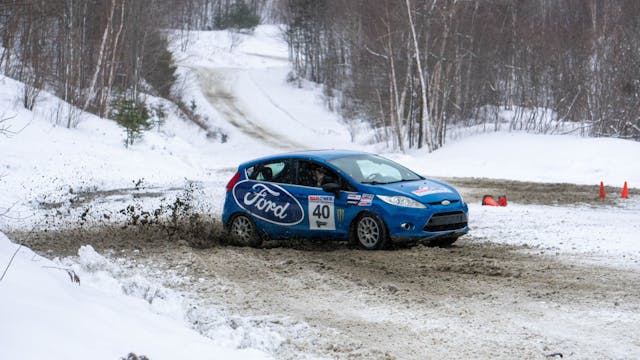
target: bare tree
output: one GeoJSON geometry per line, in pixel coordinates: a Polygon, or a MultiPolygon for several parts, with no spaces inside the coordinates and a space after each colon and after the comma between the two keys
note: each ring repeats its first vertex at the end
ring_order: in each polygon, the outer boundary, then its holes
{"type": "Polygon", "coordinates": [[[295,76],[318,82],[337,91],[327,90],[325,94],[341,94],[337,108],[347,116],[365,117],[399,148],[427,146],[431,151],[445,144],[448,127],[494,123],[488,129],[505,129],[541,132],[559,131],[569,125],[594,135],[640,139],[640,49],[640,2],[632,0],[568,0],[560,2],[549,0],[516,1],[512,0],[461,1],[457,0],[407,0],[403,2],[377,1],[374,6],[368,1],[322,0],[311,2],[304,0],[284,0],[282,8],[295,76]],[[505,128],[497,114],[508,107],[513,114],[505,128]],[[556,114],[554,118],[543,116],[550,109],[556,114]]]}
{"type": "MultiPolygon", "coordinates": [[[[421,54],[421,50],[419,45],[413,18],[412,9],[410,2],[410,0],[406,0],[406,5],[408,18],[413,41],[414,58],[416,62],[420,87],[420,94],[421,106],[419,124],[418,130],[419,134],[418,147],[421,147],[423,143],[423,131],[426,137],[426,142],[430,152],[435,148],[432,140],[432,125],[429,116],[427,97],[427,89],[425,77],[425,72],[422,63],[421,54]]],[[[436,0],[434,0],[432,5],[436,5],[436,0]]]]}

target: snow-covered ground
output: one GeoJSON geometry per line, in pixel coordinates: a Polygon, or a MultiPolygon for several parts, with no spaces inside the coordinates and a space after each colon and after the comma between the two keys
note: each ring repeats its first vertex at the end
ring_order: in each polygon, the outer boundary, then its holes
{"type": "MultiPolygon", "coordinates": [[[[165,124],[146,133],[143,140],[126,150],[123,145],[124,132],[112,121],[84,113],[75,130],[56,125],[51,112],[65,107],[53,96],[42,92],[34,112],[22,109],[18,98],[22,84],[5,77],[0,78],[0,128],[8,128],[8,136],[0,136],[0,215],[0,231],[32,229],[57,214],[41,204],[68,201],[78,191],[132,189],[141,183],[146,189],[175,189],[196,181],[200,185],[213,213],[219,212],[225,184],[237,164],[254,157],[300,148],[350,148],[380,152],[428,176],[485,178],[598,185],[599,181],[620,188],[626,180],[631,188],[640,188],[640,143],[622,140],[511,133],[480,134],[460,139],[431,154],[418,150],[401,154],[372,143],[370,130],[360,123],[346,123],[325,108],[320,89],[308,83],[288,83],[287,49],[276,26],[262,26],[252,35],[206,32],[191,33],[185,52],[174,38],[174,45],[184,97],[209,124],[227,135],[226,142],[206,137],[206,133],[171,112],[165,124]]],[[[131,352],[153,359],[198,358],[268,358],[274,355],[268,351],[284,340],[264,329],[228,328],[222,325],[205,336],[190,329],[187,304],[179,295],[142,278],[128,279],[121,274],[128,270],[87,248],[79,249],[79,257],[51,262],[22,247],[8,266],[18,246],[0,233],[0,272],[7,270],[0,284],[0,359],[69,359],[76,358],[115,359],[131,352]],[[69,269],[81,277],[81,285],[70,281],[69,269]]],[[[510,244],[522,244],[557,251],[569,258],[576,254],[605,266],[640,268],[640,201],[635,197],[605,205],[530,205],[511,203],[507,208],[486,208],[470,203],[471,227],[475,238],[510,244]]],[[[130,194],[102,206],[113,211],[131,199],[130,194]]],[[[627,346],[630,358],[640,357],[640,346],[627,346]]],[[[163,102],[159,99],[148,97],[150,105],[163,102]]]]}
{"type": "Polygon", "coordinates": [[[590,205],[558,206],[509,204],[507,208],[488,207],[471,204],[470,209],[473,215],[472,223],[474,236],[507,244],[532,246],[536,248],[549,249],[568,255],[579,254],[583,260],[607,266],[640,268],[640,242],[637,237],[640,232],[640,200],[632,199],[621,206],[615,207],[594,207],[590,205]]]}
{"type": "Polygon", "coordinates": [[[637,142],[611,138],[588,138],[566,135],[533,135],[519,132],[511,133],[500,132],[472,136],[448,143],[444,148],[431,154],[421,151],[413,151],[403,155],[391,155],[398,160],[411,165],[419,172],[433,176],[458,177],[474,177],[550,183],[567,183],[597,185],[602,181],[606,185],[621,188],[626,180],[631,186],[640,187],[640,147],[637,142]]]}
{"type": "MultiPolygon", "coordinates": [[[[272,357],[261,351],[249,348],[242,349],[241,343],[233,339],[234,329],[224,329],[227,336],[207,337],[185,326],[184,309],[180,296],[165,289],[159,288],[145,279],[132,276],[125,281],[116,281],[112,273],[124,271],[97,253],[90,247],[79,248],[79,260],[71,266],[44,259],[26,248],[20,249],[0,283],[0,315],[2,322],[0,329],[1,359],[115,359],[126,358],[129,353],[154,359],[200,358],[207,354],[215,354],[215,358],[236,359],[267,359],[272,357]]],[[[0,257],[3,271],[15,252],[17,246],[0,233],[0,257]]]]}

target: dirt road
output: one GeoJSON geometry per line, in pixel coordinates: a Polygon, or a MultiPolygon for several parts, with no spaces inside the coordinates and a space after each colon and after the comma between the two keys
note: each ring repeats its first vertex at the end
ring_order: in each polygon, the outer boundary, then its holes
{"type": "MultiPolygon", "coordinates": [[[[232,92],[231,88],[227,83],[232,82],[234,69],[214,70],[209,68],[205,69],[200,68],[196,70],[198,74],[203,92],[206,98],[219,112],[223,116],[225,120],[247,136],[253,139],[257,142],[266,144],[275,148],[286,150],[299,149],[305,149],[305,145],[287,136],[283,133],[275,133],[266,127],[262,126],[250,117],[244,107],[238,100],[232,92]]],[[[280,108],[277,104],[273,103],[273,105],[279,108],[284,115],[291,117],[284,109],[280,108]]]]}
{"type": "MultiPolygon", "coordinates": [[[[302,353],[333,358],[389,358],[406,359],[437,358],[541,358],[552,352],[574,353],[580,358],[613,356],[607,344],[584,353],[584,344],[575,344],[552,335],[556,315],[563,314],[557,321],[579,321],[580,313],[587,314],[593,309],[605,309],[621,313],[637,313],[640,307],[637,273],[565,264],[557,261],[552,254],[527,253],[517,248],[484,244],[476,245],[470,237],[454,247],[446,249],[422,247],[402,250],[373,252],[349,249],[343,246],[327,247],[308,244],[302,249],[283,248],[259,249],[224,247],[202,250],[181,247],[143,250],[134,257],[137,263],[160,267],[166,271],[184,271],[191,278],[204,280],[181,284],[181,290],[211,306],[221,305],[235,313],[286,319],[294,324],[306,324],[302,334],[286,331],[287,340],[277,352],[283,358],[296,358],[302,353]]],[[[632,335],[638,331],[636,325],[607,322],[604,329],[591,329],[599,331],[613,331],[633,342],[632,335]]]]}
{"type": "MultiPolygon", "coordinates": [[[[274,347],[262,345],[278,358],[291,359],[307,357],[350,359],[527,358],[540,359],[559,358],[558,352],[566,358],[635,358],[640,350],[640,274],[637,270],[601,267],[570,261],[551,250],[501,245],[467,235],[450,248],[432,248],[423,246],[385,251],[366,251],[353,249],[342,243],[297,242],[292,244],[273,242],[260,249],[225,246],[195,249],[180,241],[144,240],[125,233],[115,236],[99,231],[86,236],[50,232],[32,235],[26,244],[49,257],[72,255],[81,244],[91,243],[99,252],[114,254],[178,290],[198,305],[189,315],[194,327],[204,333],[219,319],[208,318],[204,309],[214,307],[249,318],[250,325],[278,333],[283,339],[274,347]],[[190,281],[175,282],[169,274],[179,274],[190,281]]],[[[532,203],[595,203],[593,187],[531,184],[471,179],[452,179],[468,199],[478,199],[484,194],[508,188],[511,197],[522,201],[532,194],[547,194],[530,198],[532,203]]],[[[15,233],[14,240],[25,236],[15,233]]]]}

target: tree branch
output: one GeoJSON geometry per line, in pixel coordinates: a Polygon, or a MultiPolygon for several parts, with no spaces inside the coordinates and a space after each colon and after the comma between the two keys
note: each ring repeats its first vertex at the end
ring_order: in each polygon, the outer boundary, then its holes
{"type": "Polygon", "coordinates": [[[16,115],[13,116],[5,118],[0,117],[0,135],[4,135],[4,136],[8,137],[15,134],[16,132],[11,131],[9,125],[5,124],[4,123],[9,120],[15,118],[16,115]]]}
{"type": "MultiPolygon", "coordinates": [[[[18,253],[20,249],[24,246],[22,241],[21,241],[11,257],[2,274],[0,277],[0,282],[3,280],[14,259],[18,253]]],[[[27,235],[25,239],[26,240],[28,240],[35,230],[37,226],[39,226],[42,221],[39,221],[38,223],[33,226],[31,230],[27,235]]],[[[4,213],[1,215],[4,216],[4,213]]]]}

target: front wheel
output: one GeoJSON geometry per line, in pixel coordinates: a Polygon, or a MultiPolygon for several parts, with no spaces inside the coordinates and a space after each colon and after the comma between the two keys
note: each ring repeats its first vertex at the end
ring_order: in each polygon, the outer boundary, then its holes
{"type": "Polygon", "coordinates": [[[231,236],[239,243],[244,246],[259,247],[262,243],[262,239],[261,239],[256,226],[253,220],[247,216],[242,214],[234,216],[230,222],[229,231],[231,236]]]}
{"type": "Polygon", "coordinates": [[[376,215],[372,213],[367,213],[363,215],[356,221],[353,235],[361,247],[368,250],[373,250],[385,248],[388,243],[388,233],[383,221],[376,215]]]}

